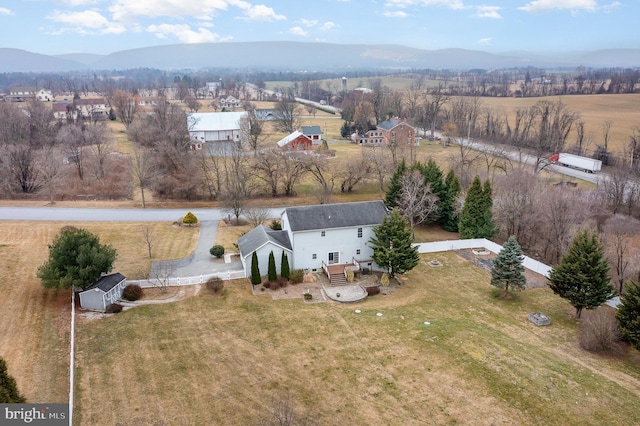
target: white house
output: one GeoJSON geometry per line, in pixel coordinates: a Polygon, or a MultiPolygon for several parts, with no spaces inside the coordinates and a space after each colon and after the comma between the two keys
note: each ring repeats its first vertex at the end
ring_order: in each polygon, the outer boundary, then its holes
{"type": "Polygon", "coordinates": [[[122,296],[126,283],[126,279],[121,273],[115,273],[102,276],[94,283],[82,291],[79,295],[81,308],[84,309],[98,311],[102,312],[106,311],[107,307],[119,300],[122,296]]]}
{"type": "Polygon", "coordinates": [[[266,274],[267,263],[260,258],[273,249],[278,264],[283,250],[290,251],[289,262],[291,269],[301,269],[314,271],[323,270],[333,279],[333,274],[343,274],[345,267],[355,266],[361,269],[379,269],[372,260],[373,250],[368,241],[374,236],[373,228],[379,225],[388,212],[382,201],[371,201],[350,203],[287,207],[281,215],[282,231],[267,231],[256,228],[239,239],[238,244],[248,277],[250,273],[252,251],[258,252],[262,276],[266,274]]]}
{"type": "Polygon", "coordinates": [[[54,97],[51,91],[51,90],[44,89],[40,89],[36,94],[36,98],[38,101],[49,102],[54,100],[54,97]]]}
{"type": "Polygon", "coordinates": [[[242,144],[242,138],[241,125],[242,121],[247,119],[247,112],[214,112],[212,113],[191,113],[187,115],[187,122],[192,145],[192,149],[197,149],[198,145],[202,146],[208,143],[228,143],[242,144]]]}
{"type": "Polygon", "coordinates": [[[283,252],[285,252],[291,265],[292,253],[291,243],[286,232],[272,230],[262,225],[261,224],[238,239],[238,245],[241,256],[241,261],[247,277],[251,276],[251,265],[253,252],[256,252],[261,275],[267,275],[268,260],[270,252],[273,251],[276,262],[276,269],[278,274],[280,274],[281,258],[283,252]]]}

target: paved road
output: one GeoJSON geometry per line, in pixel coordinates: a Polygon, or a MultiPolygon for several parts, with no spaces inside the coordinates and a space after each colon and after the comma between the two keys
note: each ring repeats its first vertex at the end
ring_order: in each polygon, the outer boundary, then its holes
{"type": "MultiPolygon", "coordinates": [[[[207,209],[121,209],[93,208],[68,208],[46,207],[0,207],[0,220],[50,221],[70,221],[133,222],[180,221],[189,210],[201,221],[205,221],[226,219],[228,215],[224,210],[215,208],[207,209]]],[[[284,208],[269,209],[269,217],[279,217],[284,208]]]]}

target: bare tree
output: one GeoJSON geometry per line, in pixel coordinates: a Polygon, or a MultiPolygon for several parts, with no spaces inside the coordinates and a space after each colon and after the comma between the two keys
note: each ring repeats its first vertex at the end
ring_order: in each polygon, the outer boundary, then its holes
{"type": "Polygon", "coordinates": [[[55,187],[57,186],[64,175],[63,160],[63,155],[60,149],[52,146],[49,146],[42,149],[39,156],[38,167],[41,173],[44,186],[46,189],[49,195],[50,204],[55,204],[55,187]]]}
{"type": "Polygon", "coordinates": [[[412,233],[412,237],[414,237],[414,230],[415,226],[424,222],[437,212],[439,197],[433,193],[429,182],[425,182],[425,178],[419,170],[411,170],[404,173],[401,179],[401,184],[400,197],[398,201],[399,208],[402,215],[409,223],[412,233]]]}
{"type": "Polygon", "coordinates": [[[134,96],[123,90],[116,90],[112,98],[111,103],[115,109],[118,118],[124,125],[126,129],[133,121],[138,109],[138,104],[134,96]]]}
{"type": "Polygon", "coordinates": [[[155,244],[155,235],[152,229],[147,225],[145,225],[142,230],[141,233],[143,238],[143,242],[146,249],[150,260],[152,257],[152,250],[155,244]]]}
{"type": "Polygon", "coordinates": [[[154,180],[157,176],[157,168],[152,158],[151,154],[137,147],[132,154],[131,163],[131,170],[134,180],[135,186],[140,189],[143,208],[146,208],[145,189],[150,188],[152,185],[154,180]]]}
{"type": "Polygon", "coordinates": [[[444,84],[439,84],[437,88],[431,91],[425,100],[424,106],[425,122],[429,123],[431,131],[431,139],[435,139],[435,130],[438,117],[443,106],[448,102],[449,98],[444,92],[444,84]]]}
{"type": "Polygon", "coordinates": [[[276,130],[282,132],[291,133],[299,126],[298,121],[298,105],[293,96],[291,94],[286,96],[284,94],[275,107],[275,117],[274,125],[276,130]]]}
{"type": "Polygon", "coordinates": [[[320,156],[306,156],[299,160],[305,169],[320,186],[320,192],[317,193],[318,197],[318,201],[322,204],[329,202],[333,193],[336,178],[333,164],[326,161],[326,159],[320,156]]]}
{"type": "Polygon", "coordinates": [[[363,152],[371,168],[371,173],[374,175],[379,187],[379,192],[384,192],[386,178],[392,174],[394,170],[393,163],[388,151],[381,147],[374,146],[363,148],[363,152]]]}
{"type": "Polygon", "coordinates": [[[257,151],[260,145],[264,125],[262,121],[258,120],[255,114],[255,108],[253,104],[249,104],[249,108],[247,110],[247,116],[242,118],[240,122],[240,130],[242,134],[242,140],[248,141],[250,149],[257,155],[257,151]]]}
{"type": "Polygon", "coordinates": [[[248,219],[249,223],[255,227],[261,224],[269,218],[270,210],[264,207],[259,207],[247,207],[244,212],[244,216],[248,219]]]}
{"type": "Polygon", "coordinates": [[[253,167],[256,172],[256,177],[266,184],[271,195],[274,197],[278,196],[278,187],[280,180],[280,174],[284,158],[282,154],[274,150],[259,154],[255,159],[253,167]]]}
{"type": "Polygon", "coordinates": [[[282,153],[280,154],[282,162],[280,169],[280,177],[283,190],[285,196],[295,196],[295,186],[304,176],[307,172],[305,165],[287,153],[282,153]]]}
{"type": "Polygon", "coordinates": [[[168,260],[170,261],[153,262],[150,277],[151,284],[160,289],[161,292],[165,293],[170,285],[170,279],[177,269],[177,265],[175,261],[168,260]]]}
{"type": "Polygon", "coordinates": [[[186,106],[191,110],[189,111],[193,111],[197,112],[200,109],[202,108],[202,104],[197,98],[193,97],[186,97],[184,101],[186,106]]]}
{"type": "Polygon", "coordinates": [[[340,189],[342,193],[347,192],[352,192],[355,186],[368,178],[371,172],[371,165],[363,150],[360,157],[351,157],[342,164],[338,173],[340,181],[340,189]]]}
{"type": "Polygon", "coordinates": [[[630,262],[632,249],[629,244],[630,240],[640,232],[640,222],[636,219],[627,216],[615,215],[606,222],[604,235],[606,240],[607,252],[610,263],[613,265],[613,270],[617,284],[618,293],[622,294],[625,281],[628,277],[627,273],[630,262]]]}

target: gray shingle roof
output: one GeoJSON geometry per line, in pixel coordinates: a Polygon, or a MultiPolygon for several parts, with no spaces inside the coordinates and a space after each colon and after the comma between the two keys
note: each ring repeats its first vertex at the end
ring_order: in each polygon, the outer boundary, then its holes
{"type": "Polygon", "coordinates": [[[265,244],[269,242],[283,247],[289,250],[292,250],[288,235],[286,231],[275,231],[265,227],[264,225],[259,225],[238,239],[238,246],[242,257],[244,257],[258,249],[265,244]]]}
{"type": "Polygon", "coordinates": [[[394,118],[392,118],[379,123],[377,127],[387,130],[389,130],[398,125],[398,119],[394,118]]]}
{"type": "Polygon", "coordinates": [[[121,282],[121,281],[125,279],[124,275],[120,273],[115,273],[113,274],[105,275],[101,277],[95,282],[84,290],[91,290],[95,288],[99,288],[101,290],[106,293],[121,282]]]}
{"type": "Polygon", "coordinates": [[[361,226],[376,226],[380,224],[387,213],[386,207],[382,201],[371,201],[367,202],[361,202],[337,204],[291,207],[286,208],[286,212],[292,232],[301,231],[328,229],[361,226]]]}
{"type": "Polygon", "coordinates": [[[305,135],[317,135],[322,134],[322,132],[320,126],[302,126],[302,133],[305,135]]]}

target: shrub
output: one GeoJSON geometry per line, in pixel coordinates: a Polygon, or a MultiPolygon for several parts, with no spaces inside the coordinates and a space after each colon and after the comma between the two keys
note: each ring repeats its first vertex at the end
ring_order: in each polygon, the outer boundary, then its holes
{"type": "Polygon", "coordinates": [[[143,289],[137,284],[128,284],[125,288],[123,292],[123,298],[126,300],[131,301],[135,301],[141,298],[143,294],[143,289]]]}
{"type": "Polygon", "coordinates": [[[304,293],[303,296],[305,300],[311,300],[313,296],[312,295],[311,293],[304,293]]]}
{"type": "Polygon", "coordinates": [[[189,212],[183,217],[182,222],[182,223],[190,226],[199,222],[197,218],[192,212],[189,212]]]}
{"type": "Polygon", "coordinates": [[[270,282],[266,281],[268,282],[263,283],[263,287],[267,289],[270,289],[271,286],[271,282],[270,282]]]}
{"type": "Polygon", "coordinates": [[[372,286],[370,287],[366,287],[366,289],[368,296],[372,296],[376,295],[380,293],[380,287],[378,286],[372,286]]]}
{"type": "Polygon", "coordinates": [[[224,283],[222,279],[218,277],[213,277],[207,281],[205,285],[206,285],[207,289],[213,292],[213,293],[217,293],[222,291],[224,287],[224,283]]]}
{"type": "Polygon", "coordinates": [[[289,279],[292,284],[297,284],[303,282],[304,276],[304,271],[301,269],[296,269],[292,271],[291,271],[289,275],[289,279]]]}
{"type": "Polygon", "coordinates": [[[219,245],[214,245],[209,250],[211,255],[214,256],[219,259],[220,258],[224,255],[225,250],[223,246],[219,245]]]}
{"type": "Polygon", "coordinates": [[[277,280],[278,285],[282,288],[287,286],[289,281],[287,278],[283,277],[279,277],[277,280]]]}
{"type": "Polygon", "coordinates": [[[621,351],[619,341],[621,336],[618,322],[613,314],[604,309],[597,309],[597,310],[586,313],[580,322],[580,327],[578,336],[579,342],[582,348],[588,351],[597,352],[617,352],[621,351]]]}
{"type": "Polygon", "coordinates": [[[389,277],[387,273],[383,273],[380,280],[381,284],[386,287],[387,286],[389,285],[389,277]]]}
{"type": "Polygon", "coordinates": [[[352,269],[348,269],[346,272],[346,279],[348,283],[353,283],[355,276],[354,272],[352,269]]]}
{"type": "Polygon", "coordinates": [[[274,281],[269,281],[270,285],[270,287],[272,290],[276,290],[280,288],[280,283],[276,280],[274,281]]]}
{"type": "Polygon", "coordinates": [[[281,222],[277,220],[273,219],[269,225],[270,229],[275,230],[282,230],[281,222]]]}
{"type": "Polygon", "coordinates": [[[119,313],[123,310],[123,306],[117,303],[113,303],[106,308],[105,312],[107,313],[111,313],[116,314],[114,313],[119,313]]]}

